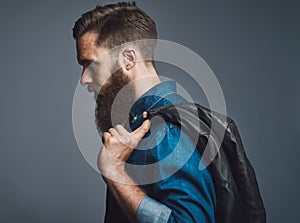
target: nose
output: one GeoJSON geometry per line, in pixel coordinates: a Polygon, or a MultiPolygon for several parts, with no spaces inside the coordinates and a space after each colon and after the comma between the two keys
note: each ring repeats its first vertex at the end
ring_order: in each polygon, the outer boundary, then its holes
{"type": "Polygon", "coordinates": [[[92,78],[90,73],[87,68],[84,67],[82,71],[80,82],[82,86],[86,86],[84,85],[88,84],[92,83],[92,78]]]}

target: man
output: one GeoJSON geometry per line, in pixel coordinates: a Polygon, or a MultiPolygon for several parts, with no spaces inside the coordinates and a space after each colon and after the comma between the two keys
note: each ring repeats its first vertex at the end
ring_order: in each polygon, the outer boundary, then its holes
{"type": "Polygon", "coordinates": [[[188,137],[172,124],[151,121],[151,131],[149,120],[145,120],[147,110],[161,106],[187,101],[176,93],[176,84],[172,81],[162,82],[158,76],[152,59],[155,44],[140,43],[125,45],[129,42],[146,39],[157,39],[156,23],[144,12],[133,3],[123,3],[98,6],[94,9],[84,14],[77,20],[73,29],[73,35],[76,41],[78,63],[83,66],[81,84],[87,87],[90,92],[94,92],[97,104],[96,113],[96,123],[99,131],[103,132],[103,147],[99,153],[98,164],[104,180],[107,185],[107,196],[105,222],[117,223],[122,222],[196,222],[210,223],[214,221],[214,211],[216,203],[216,197],[211,176],[207,169],[199,170],[200,155],[188,137]],[[131,132],[124,126],[120,125],[128,115],[131,132]],[[184,160],[185,154],[191,152],[191,156],[184,160]],[[152,165],[153,167],[149,169],[143,167],[152,165]],[[110,53],[112,48],[117,49],[110,53]],[[134,166],[139,168],[129,168],[134,166]],[[130,105],[129,111],[127,105],[130,105]]]}

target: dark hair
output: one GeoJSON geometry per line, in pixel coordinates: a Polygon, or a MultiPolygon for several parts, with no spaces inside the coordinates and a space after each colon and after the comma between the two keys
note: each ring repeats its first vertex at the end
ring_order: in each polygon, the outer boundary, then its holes
{"type": "MultiPolygon", "coordinates": [[[[81,36],[87,32],[94,32],[98,34],[98,38],[96,44],[99,46],[105,47],[110,49],[121,44],[137,40],[148,39],[157,39],[157,33],[155,21],[143,11],[137,7],[134,1],[132,2],[122,2],[114,4],[108,4],[103,6],[97,5],[96,8],[83,14],[75,23],[73,30],[73,36],[75,40],[78,40],[81,36]]],[[[151,41],[152,45],[146,44],[144,46],[140,46],[142,51],[146,51],[151,54],[152,59],[154,49],[156,45],[156,41],[151,41]],[[147,50],[143,49],[145,46],[147,50]]],[[[143,55],[149,58],[148,55],[143,55]]]]}

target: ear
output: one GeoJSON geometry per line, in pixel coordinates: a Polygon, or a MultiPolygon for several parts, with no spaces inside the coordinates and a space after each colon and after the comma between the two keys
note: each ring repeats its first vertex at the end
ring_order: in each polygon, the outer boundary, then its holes
{"type": "Polygon", "coordinates": [[[131,48],[124,48],[120,53],[119,57],[119,61],[122,67],[122,69],[125,69],[127,71],[134,67],[135,66],[137,61],[135,49],[131,48]]]}

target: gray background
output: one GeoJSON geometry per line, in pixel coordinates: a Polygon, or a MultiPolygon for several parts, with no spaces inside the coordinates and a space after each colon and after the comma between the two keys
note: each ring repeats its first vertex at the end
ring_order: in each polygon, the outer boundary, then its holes
{"type": "MultiPolygon", "coordinates": [[[[71,28],[81,13],[93,8],[97,4],[114,1],[74,1],[2,1],[0,12],[1,39],[0,43],[1,69],[0,152],[0,222],[73,222],[101,222],[104,216],[105,194],[102,178],[89,166],[80,153],[73,133],[71,116],[73,95],[80,77],[81,69],[76,63],[74,42],[71,36],[71,28]]],[[[152,16],[156,21],[160,38],[177,42],[190,48],[200,55],[212,68],[222,87],[227,102],[228,114],[235,119],[239,127],[250,160],[255,168],[268,216],[268,222],[275,223],[287,222],[296,223],[299,210],[299,192],[300,182],[298,173],[300,169],[299,159],[300,151],[298,140],[300,136],[299,119],[300,107],[299,98],[299,13],[300,7],[297,1],[176,1],[145,1],[137,1],[138,5],[152,16]]],[[[196,89],[191,93],[197,98],[196,89]]],[[[196,87],[186,87],[191,90],[196,87]]]]}

